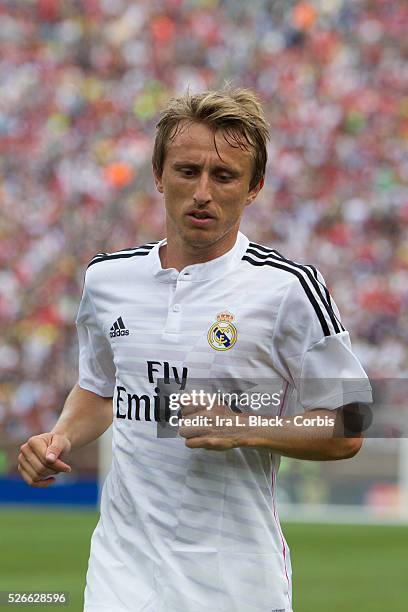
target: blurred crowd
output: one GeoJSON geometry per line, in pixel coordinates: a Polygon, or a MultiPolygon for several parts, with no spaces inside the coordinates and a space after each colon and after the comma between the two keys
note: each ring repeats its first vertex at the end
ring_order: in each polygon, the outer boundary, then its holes
{"type": "Polygon", "coordinates": [[[162,199],[155,190],[149,165],[158,113],[172,95],[223,86],[225,82],[256,89],[263,102],[272,128],[266,185],[246,215],[243,230],[254,240],[275,247],[287,257],[316,265],[323,273],[341,311],[358,355],[372,377],[405,377],[408,372],[407,332],[408,270],[408,61],[408,3],[404,0],[321,0],[294,2],[279,0],[138,0],[3,0],[0,5],[0,334],[0,433],[15,441],[51,428],[77,373],[77,349],[74,323],[87,262],[96,252],[117,250],[164,237],[162,199]]]}

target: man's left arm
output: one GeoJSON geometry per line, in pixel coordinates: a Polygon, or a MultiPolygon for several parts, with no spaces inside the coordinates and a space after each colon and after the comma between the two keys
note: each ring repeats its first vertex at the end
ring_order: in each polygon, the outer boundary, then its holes
{"type": "Polygon", "coordinates": [[[354,431],[353,438],[345,435],[346,423],[353,411],[352,406],[348,406],[332,410],[322,409],[312,410],[297,416],[285,417],[283,425],[279,428],[262,428],[253,436],[248,437],[248,447],[256,448],[298,459],[323,461],[344,459],[353,457],[361,448],[363,441],[361,433],[354,431]]]}
{"type": "Polygon", "coordinates": [[[353,457],[362,447],[361,424],[361,416],[358,411],[358,404],[351,404],[334,410],[322,409],[310,410],[299,415],[292,416],[267,418],[263,415],[233,413],[227,406],[216,406],[210,412],[203,406],[186,406],[181,409],[183,420],[179,431],[180,435],[186,438],[186,446],[190,448],[204,448],[210,450],[224,451],[239,447],[251,448],[298,459],[322,461],[343,459],[353,457]],[[195,421],[201,424],[193,426],[187,423],[195,421]],[[194,421],[188,421],[194,417],[194,421]],[[271,424],[266,423],[270,420],[271,424]]]}

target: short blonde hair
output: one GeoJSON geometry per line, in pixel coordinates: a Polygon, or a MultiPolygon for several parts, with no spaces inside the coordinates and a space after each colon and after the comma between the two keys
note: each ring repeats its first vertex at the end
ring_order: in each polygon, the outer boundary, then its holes
{"type": "Polygon", "coordinates": [[[176,136],[180,123],[186,121],[190,123],[195,122],[205,124],[215,132],[222,131],[225,139],[231,146],[253,151],[254,167],[249,189],[253,189],[264,177],[267,160],[267,142],[269,138],[269,128],[260,102],[254,92],[248,89],[241,88],[231,89],[227,88],[219,91],[207,91],[196,94],[187,94],[177,98],[172,98],[162,113],[161,119],[157,124],[152,160],[153,168],[158,176],[162,175],[168,142],[176,136]]]}

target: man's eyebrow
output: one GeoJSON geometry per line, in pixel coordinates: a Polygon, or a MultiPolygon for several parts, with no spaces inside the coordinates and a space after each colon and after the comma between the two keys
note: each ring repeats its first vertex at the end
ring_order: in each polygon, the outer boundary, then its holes
{"type": "Polygon", "coordinates": [[[185,161],[179,161],[173,162],[172,167],[174,168],[178,168],[188,166],[195,167],[199,167],[199,165],[187,160],[185,161]]]}

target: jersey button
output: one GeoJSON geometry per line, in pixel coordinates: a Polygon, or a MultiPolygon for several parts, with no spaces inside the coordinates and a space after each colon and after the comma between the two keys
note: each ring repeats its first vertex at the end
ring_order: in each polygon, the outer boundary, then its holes
{"type": "Polygon", "coordinates": [[[173,312],[180,312],[181,308],[182,307],[178,304],[174,304],[173,307],[173,312]]]}

